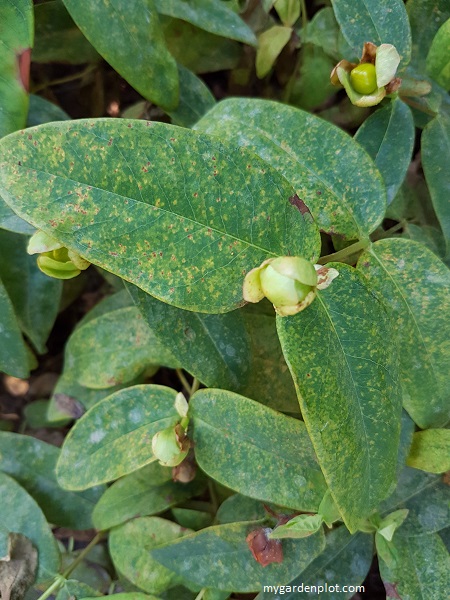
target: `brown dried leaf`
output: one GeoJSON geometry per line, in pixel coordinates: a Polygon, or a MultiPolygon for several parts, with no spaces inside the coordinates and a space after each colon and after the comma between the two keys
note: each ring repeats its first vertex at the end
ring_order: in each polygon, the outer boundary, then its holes
{"type": "Polygon", "coordinates": [[[252,531],[246,536],[246,541],[252,554],[256,561],[264,567],[273,563],[283,563],[283,553],[281,541],[277,540],[268,539],[268,534],[271,533],[272,529],[263,527],[252,531]]]}
{"type": "Polygon", "coordinates": [[[0,593],[2,600],[22,600],[27,590],[34,582],[38,559],[38,555],[37,551],[26,536],[18,533],[10,533],[8,537],[8,556],[0,561],[0,593]]]}

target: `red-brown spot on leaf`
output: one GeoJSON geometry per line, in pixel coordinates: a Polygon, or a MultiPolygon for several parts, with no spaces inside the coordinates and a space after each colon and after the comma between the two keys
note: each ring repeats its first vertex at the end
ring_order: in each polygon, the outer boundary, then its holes
{"type": "Polygon", "coordinates": [[[270,539],[266,536],[271,532],[271,529],[263,527],[252,531],[247,535],[246,540],[248,546],[255,560],[264,567],[273,563],[283,563],[283,552],[281,542],[280,540],[270,539]]]}
{"type": "Polygon", "coordinates": [[[20,53],[17,58],[18,58],[18,64],[21,82],[25,90],[29,92],[30,69],[31,57],[31,48],[28,48],[20,53]]]}
{"type": "Polygon", "coordinates": [[[310,210],[309,209],[303,201],[299,198],[297,194],[295,194],[289,198],[289,203],[292,205],[297,207],[302,215],[306,214],[310,214],[310,210]]]}
{"type": "Polygon", "coordinates": [[[389,598],[397,599],[398,600],[402,600],[401,596],[398,593],[396,586],[396,584],[392,584],[388,582],[384,582],[383,581],[386,592],[386,597],[389,598]]]}

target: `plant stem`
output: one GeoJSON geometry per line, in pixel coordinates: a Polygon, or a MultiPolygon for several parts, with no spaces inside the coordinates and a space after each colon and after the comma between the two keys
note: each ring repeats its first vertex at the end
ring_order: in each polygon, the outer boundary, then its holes
{"type": "Polygon", "coordinates": [[[84,548],[76,558],[63,573],[63,576],[66,580],[69,576],[82,561],[96,544],[100,541],[103,536],[103,532],[98,532],[88,545],[84,548]]]}
{"type": "Polygon", "coordinates": [[[48,87],[70,82],[82,78],[88,74],[92,71],[97,68],[97,65],[89,65],[87,68],[80,72],[73,74],[57,79],[50,81],[46,81],[33,87],[32,93],[36,94],[36,93],[45,89],[48,87]]]}
{"type": "Polygon", "coordinates": [[[190,385],[183,372],[182,369],[178,368],[177,367],[176,372],[178,377],[183,385],[190,396],[192,393],[192,386],[190,385]]]}
{"type": "Polygon", "coordinates": [[[406,223],[405,221],[402,221],[385,231],[380,235],[375,237],[376,238],[372,241],[376,241],[390,237],[390,235],[397,232],[405,227],[406,223]]]}
{"type": "Polygon", "coordinates": [[[192,395],[198,390],[200,385],[200,381],[196,378],[194,378],[191,389],[191,395],[192,395]]]}
{"type": "Polygon", "coordinates": [[[64,584],[66,580],[64,577],[59,575],[50,587],[40,596],[39,596],[38,600],[45,600],[51,595],[55,592],[59,590],[64,584]]]}
{"type": "Polygon", "coordinates": [[[203,597],[205,593],[207,588],[202,588],[198,594],[195,598],[194,600],[201,600],[203,597]]]}
{"type": "Polygon", "coordinates": [[[214,484],[210,479],[208,482],[208,487],[210,495],[211,503],[214,511],[214,515],[217,512],[219,505],[219,504],[214,484]]]}
{"type": "Polygon", "coordinates": [[[307,13],[306,8],[306,4],[305,0],[301,0],[301,14],[302,24],[302,28],[305,29],[308,23],[307,13]]]}
{"type": "Polygon", "coordinates": [[[318,263],[323,265],[329,262],[334,261],[339,261],[367,248],[371,243],[369,239],[363,239],[337,252],[319,258],[318,263]]]}
{"type": "Polygon", "coordinates": [[[438,113],[424,106],[417,102],[413,101],[410,97],[404,96],[400,94],[400,98],[407,104],[413,108],[414,108],[424,113],[433,117],[435,117],[438,113]]]}

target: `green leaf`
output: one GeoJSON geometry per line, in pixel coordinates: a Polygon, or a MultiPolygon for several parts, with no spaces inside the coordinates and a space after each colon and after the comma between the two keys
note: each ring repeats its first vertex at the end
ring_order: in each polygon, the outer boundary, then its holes
{"type": "Polygon", "coordinates": [[[381,176],[366,152],[349,136],[339,128],[309,113],[281,104],[265,100],[235,98],[220,102],[197,124],[196,128],[248,148],[279,170],[291,183],[297,191],[296,207],[308,218],[310,210],[320,229],[328,233],[339,234],[350,240],[367,237],[382,221],[386,205],[385,192],[381,176]]]}
{"type": "Polygon", "coordinates": [[[223,502],[220,506],[216,514],[216,520],[218,524],[223,524],[244,521],[256,521],[267,517],[267,513],[262,503],[261,502],[240,494],[234,494],[223,502]]]}
{"type": "Polygon", "coordinates": [[[62,289],[62,282],[45,276],[38,268],[36,264],[36,258],[27,254],[27,239],[22,235],[5,231],[0,231],[0,255],[6,258],[0,262],[0,276],[13,304],[17,319],[23,332],[25,333],[39,353],[45,353],[45,344],[56,319],[58,312],[62,289]]]}
{"type": "Polygon", "coordinates": [[[327,289],[318,293],[317,299],[304,311],[292,317],[277,317],[278,331],[285,356],[294,379],[304,420],[331,492],[347,527],[353,532],[357,529],[359,520],[366,518],[387,494],[394,478],[399,440],[401,408],[397,378],[396,349],[391,337],[392,323],[383,304],[377,300],[358,271],[346,265],[329,263],[339,271],[339,275],[327,289]]]}
{"type": "MultiPolygon", "coordinates": [[[[326,583],[340,586],[349,585],[359,585],[363,582],[370,568],[373,552],[373,537],[359,532],[354,535],[350,534],[344,526],[332,530],[326,537],[326,546],[322,553],[295,579],[289,582],[286,588],[282,593],[280,584],[282,580],[277,581],[280,596],[276,595],[275,599],[296,600],[300,598],[313,598],[314,596],[308,591],[293,590],[293,586],[320,585],[324,587],[326,583]]],[[[317,597],[329,600],[340,600],[351,597],[351,594],[346,594],[335,592],[323,592],[317,597]]],[[[254,600],[273,600],[275,590],[262,592],[254,600]]]]}
{"type": "Polygon", "coordinates": [[[331,0],[337,21],[346,40],[358,56],[362,53],[364,43],[369,41],[377,45],[388,43],[394,45],[401,57],[400,69],[409,63],[411,54],[411,33],[408,18],[403,0],[377,0],[377,2],[367,2],[363,0],[331,0]]]}
{"type": "Polygon", "coordinates": [[[35,228],[33,226],[16,215],[13,210],[9,207],[0,195],[0,228],[19,233],[27,235],[31,235],[35,232],[35,228]]]}
{"type": "Polygon", "coordinates": [[[274,7],[278,14],[283,24],[289,26],[293,26],[299,17],[301,12],[301,7],[300,0],[275,0],[274,7]]]}
{"type": "Polygon", "coordinates": [[[112,530],[109,537],[109,550],[116,569],[121,573],[131,582],[139,588],[147,592],[159,595],[167,589],[176,585],[180,582],[179,578],[170,570],[158,563],[153,557],[151,552],[154,548],[186,535],[189,531],[170,521],[156,517],[143,517],[128,522],[112,530]],[[134,541],[130,545],[130,540],[134,541]]]}
{"type": "Polygon", "coordinates": [[[33,437],[7,432],[0,432],[0,470],[15,478],[20,485],[37,501],[49,522],[59,526],[74,529],[88,529],[92,527],[91,512],[104,491],[104,487],[99,487],[80,493],[71,492],[64,490],[58,485],[55,474],[55,466],[60,453],[58,448],[33,437]]]}
{"type": "Polygon", "coordinates": [[[56,472],[60,485],[69,490],[82,490],[105,482],[114,480],[140,468],[154,460],[151,448],[152,437],[159,431],[178,422],[179,416],[174,407],[176,391],[162,386],[154,385],[138,385],[119,391],[101,401],[90,409],[73,427],[66,438],[56,468],[56,472]]]}
{"type": "Polygon", "coordinates": [[[392,543],[396,551],[396,566],[392,569],[387,567],[384,561],[380,561],[380,573],[384,584],[391,584],[394,588],[397,596],[405,600],[419,600],[429,598],[442,599],[446,598],[450,584],[450,556],[445,547],[443,542],[437,534],[413,537],[409,539],[396,534],[392,543]]]}
{"type": "Polygon", "coordinates": [[[134,473],[120,479],[107,489],[97,504],[93,513],[94,527],[99,530],[105,530],[120,524],[134,517],[151,515],[163,512],[173,506],[201,493],[205,487],[205,480],[198,476],[194,481],[186,484],[172,481],[172,468],[162,466],[158,463],[152,463],[134,473]]]}
{"type": "Polygon", "coordinates": [[[318,254],[320,245],[317,227],[291,203],[294,191],[285,179],[260,158],[232,144],[226,145],[214,138],[162,123],[106,119],[50,124],[27,130],[28,135],[14,134],[2,143],[2,163],[0,167],[1,192],[18,213],[68,247],[99,266],[118,275],[168,303],[187,309],[205,312],[226,312],[243,304],[242,285],[246,272],[268,258],[290,254],[314,260],[318,254]]]}
{"type": "Polygon", "coordinates": [[[409,416],[405,410],[402,411],[401,424],[400,443],[399,447],[397,463],[397,472],[399,476],[406,463],[406,461],[412,442],[413,435],[415,430],[415,425],[413,421],[409,416]]]}
{"type": "Polygon", "coordinates": [[[314,558],[323,550],[325,540],[322,532],[300,540],[287,540],[282,543],[284,562],[277,564],[270,564],[264,567],[254,559],[246,542],[246,536],[260,526],[260,522],[243,522],[210,527],[152,551],[152,557],[179,575],[200,586],[245,593],[259,591],[263,585],[272,585],[284,581],[288,581],[303,571],[314,558]]]}
{"type": "Polygon", "coordinates": [[[278,25],[274,25],[269,29],[260,34],[258,38],[258,47],[256,57],[256,73],[259,78],[264,78],[270,71],[273,65],[281,52],[290,39],[292,32],[292,28],[278,25]]]}
{"type": "Polygon", "coordinates": [[[439,29],[434,38],[429,51],[426,61],[427,70],[428,74],[436,80],[439,85],[446,89],[450,89],[450,62],[449,58],[450,46],[450,17],[439,29]]]}
{"type": "Polygon", "coordinates": [[[257,44],[255,35],[246,23],[221,0],[189,0],[189,2],[182,0],[155,0],[155,5],[158,13],[185,21],[213,34],[255,46],[257,44]]]}
{"type": "Polygon", "coordinates": [[[392,238],[377,242],[359,258],[358,270],[366,276],[369,284],[390,306],[395,318],[395,326],[399,340],[400,380],[402,387],[404,407],[420,428],[439,427],[449,420],[449,397],[447,375],[450,365],[450,354],[448,344],[450,337],[450,325],[446,316],[450,308],[450,271],[430,250],[418,243],[403,239],[392,238]]]}
{"type": "Polygon", "coordinates": [[[38,63],[59,62],[76,65],[101,60],[100,56],[73,21],[61,0],[57,0],[35,5],[35,45],[33,51],[33,61],[38,63]]]}
{"type": "Polygon", "coordinates": [[[184,127],[191,127],[209,110],[214,106],[215,102],[214,97],[204,82],[193,73],[181,65],[178,65],[178,70],[180,90],[180,100],[176,109],[168,111],[169,116],[174,124],[184,127]]]}
{"type": "Polygon", "coordinates": [[[173,508],[171,511],[176,522],[183,527],[197,531],[209,526],[213,523],[214,519],[213,515],[209,512],[195,510],[184,508],[173,508]]]}
{"type": "MultiPolygon", "coordinates": [[[[155,596],[146,594],[138,592],[123,592],[125,593],[112,594],[115,596],[114,600],[160,600],[155,596]]],[[[80,600],[95,600],[97,597],[83,597],[82,599],[80,595],[80,600]]]]}
{"type": "Polygon", "coordinates": [[[403,229],[403,236],[420,243],[426,246],[440,258],[444,258],[446,254],[446,243],[441,230],[434,226],[428,225],[419,226],[408,222],[403,229]]]}
{"type": "Polygon", "coordinates": [[[72,600],[75,598],[83,598],[88,595],[94,598],[97,598],[102,595],[94,589],[93,589],[88,585],[82,582],[72,579],[68,579],[64,584],[57,594],[55,600],[72,600]]]}
{"type": "Polygon", "coordinates": [[[392,541],[393,536],[396,530],[402,525],[408,514],[408,509],[401,509],[389,514],[383,518],[377,529],[377,534],[381,535],[383,538],[389,542],[392,541]]]}
{"type": "Polygon", "coordinates": [[[271,539],[283,539],[285,538],[300,539],[307,537],[315,533],[322,528],[323,520],[322,516],[319,514],[301,514],[291,519],[285,524],[276,527],[268,537],[271,539]]]}
{"type": "Polygon", "coordinates": [[[416,432],[413,437],[412,445],[407,460],[407,465],[414,468],[433,473],[443,473],[450,470],[450,429],[430,429],[424,431],[416,432]]]}
{"type": "Polygon", "coordinates": [[[337,92],[336,87],[331,84],[330,79],[330,73],[334,65],[333,61],[321,48],[311,44],[305,44],[302,49],[301,53],[301,63],[298,75],[293,83],[291,93],[289,99],[290,103],[306,110],[310,110],[321,104],[331,96],[337,92]]]}
{"type": "Polygon", "coordinates": [[[19,378],[27,378],[29,375],[28,356],[26,347],[20,331],[19,325],[16,319],[13,306],[1,278],[0,280],[0,330],[2,337],[2,341],[0,345],[0,371],[19,378]]]}
{"type": "Polygon", "coordinates": [[[450,515],[450,510],[448,500],[448,486],[443,482],[442,478],[410,468],[404,468],[399,477],[397,486],[393,494],[379,506],[380,514],[386,515],[395,510],[402,509],[408,509],[408,515],[401,529],[402,535],[409,536],[416,536],[436,532],[448,526],[450,515]]]}
{"type": "Polygon", "coordinates": [[[196,392],[190,402],[190,412],[194,425],[193,437],[196,459],[201,469],[222,484],[241,493],[254,498],[303,511],[313,511],[317,509],[326,490],[326,486],[313,452],[305,426],[302,422],[274,411],[252,400],[224,390],[207,389],[196,392]]]}
{"type": "Polygon", "coordinates": [[[361,53],[361,49],[354,51],[348,45],[343,36],[335,17],[333,9],[328,6],[316,12],[313,18],[307,25],[306,31],[304,33],[304,39],[305,43],[310,43],[320,47],[329,56],[336,62],[344,58],[350,61],[356,61],[361,53]]]}
{"type": "Polygon", "coordinates": [[[363,147],[373,159],[383,178],[386,186],[388,205],[392,202],[404,179],[411,160],[415,136],[414,121],[409,107],[399,99],[395,99],[384,107],[378,110],[366,120],[356,133],[355,138],[363,147]]]}
{"type": "Polygon", "coordinates": [[[448,195],[450,192],[450,183],[448,177],[448,173],[450,169],[450,118],[441,116],[432,120],[423,131],[422,140],[422,163],[426,179],[429,189],[434,209],[438,218],[446,241],[447,249],[447,255],[450,255],[450,204],[448,201],[448,195]]]}
{"type": "Polygon", "coordinates": [[[28,107],[28,86],[30,53],[34,38],[33,4],[31,0],[6,0],[1,3],[0,10],[0,54],[2,58],[0,65],[0,137],[4,136],[25,126],[28,107]]]}
{"type": "Polygon", "coordinates": [[[33,499],[16,481],[4,473],[0,473],[0,496],[2,500],[2,508],[0,512],[0,538],[9,532],[20,533],[27,537],[38,551],[38,560],[37,583],[49,580],[57,574],[60,560],[58,547],[42,511],[33,499]]]}
{"type": "Polygon", "coordinates": [[[235,41],[212,34],[182,20],[161,16],[159,20],[168,49],[178,63],[195,73],[206,73],[236,68],[242,53],[242,46],[235,41]],[[208,51],[204,52],[206,47],[208,51]]]}
{"type": "MultiPolygon", "coordinates": [[[[31,127],[50,122],[59,121],[70,120],[70,116],[61,108],[57,105],[40,96],[34,94],[30,94],[30,99],[27,121],[27,127],[31,127]]],[[[37,5],[41,7],[45,5],[37,5]]]]}
{"type": "Polygon", "coordinates": [[[89,0],[64,0],[64,4],[75,22],[100,55],[146,99],[164,108],[171,109],[176,107],[179,96],[177,67],[174,59],[167,50],[155,6],[153,0],[120,0],[113,3],[108,0],[99,0],[94,4],[89,0]]]}
{"type": "Polygon", "coordinates": [[[417,67],[419,71],[425,72],[426,62],[427,56],[436,33],[443,23],[450,18],[450,6],[447,0],[408,0],[406,7],[410,22],[412,37],[412,61],[417,67]]]}
{"type": "Polygon", "coordinates": [[[168,350],[160,343],[135,307],[123,307],[106,313],[83,324],[74,331],[70,337],[65,349],[65,370],[81,385],[95,389],[111,387],[129,382],[142,373],[148,366],[160,364],[173,367],[178,366],[178,362],[168,350]]]}

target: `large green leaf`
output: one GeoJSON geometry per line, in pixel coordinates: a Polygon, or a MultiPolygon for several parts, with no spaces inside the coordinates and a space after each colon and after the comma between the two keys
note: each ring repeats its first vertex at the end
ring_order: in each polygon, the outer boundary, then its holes
{"type": "Polygon", "coordinates": [[[71,64],[81,64],[101,60],[100,56],[73,21],[61,0],[55,0],[41,4],[35,6],[35,22],[36,38],[33,53],[33,62],[43,63],[50,62],[59,62],[71,64]]]}
{"type": "Polygon", "coordinates": [[[58,573],[60,559],[58,547],[43,513],[35,501],[16,481],[7,475],[0,472],[0,497],[2,501],[0,516],[0,539],[4,537],[9,532],[21,533],[29,539],[38,551],[38,569],[36,579],[37,583],[50,580],[58,573]]]}
{"type": "Polygon", "coordinates": [[[242,284],[245,273],[268,258],[281,255],[298,255],[312,260],[317,257],[320,245],[317,227],[296,207],[295,192],[285,179],[260,158],[233,144],[225,145],[215,138],[162,123],[106,119],[50,124],[9,136],[1,146],[0,191],[16,212],[92,262],[124,278],[164,301],[186,309],[204,312],[226,312],[243,304],[242,284]]]}
{"type": "Polygon", "coordinates": [[[146,516],[163,512],[169,508],[186,500],[202,492],[205,486],[205,480],[200,477],[187,484],[172,481],[172,468],[162,466],[158,463],[152,463],[134,473],[120,479],[107,489],[95,507],[93,518],[96,529],[103,530],[111,528],[137,516],[146,516]]]}
{"type": "Polygon", "coordinates": [[[352,536],[345,527],[341,526],[329,533],[326,537],[326,546],[322,553],[306,568],[300,576],[287,584],[283,592],[278,584],[278,594],[274,589],[259,594],[255,600],[295,600],[299,598],[320,598],[320,600],[341,600],[353,597],[353,592],[313,592],[293,590],[293,586],[313,586],[338,585],[342,589],[344,585],[358,585],[363,582],[370,568],[373,556],[373,537],[359,532],[352,536]],[[289,586],[290,590],[285,589],[289,586]]]}
{"type": "Polygon", "coordinates": [[[228,487],[248,496],[303,511],[316,511],[326,490],[326,485],[318,465],[303,422],[276,412],[252,400],[224,390],[207,389],[196,392],[191,400],[189,412],[193,420],[196,461],[207,474],[228,487]]]}
{"type": "Polygon", "coordinates": [[[153,548],[162,545],[186,535],[189,531],[170,521],[157,517],[142,517],[128,522],[112,530],[109,537],[109,550],[116,569],[137,587],[147,592],[159,595],[167,589],[176,585],[180,582],[179,578],[170,570],[161,565],[152,557],[151,552],[153,548]]]}
{"type": "Polygon", "coordinates": [[[413,437],[413,443],[407,461],[408,466],[434,473],[444,473],[450,470],[450,429],[429,429],[424,431],[416,432],[413,437]]]}
{"type": "Polygon", "coordinates": [[[161,364],[173,367],[178,366],[178,362],[174,357],[155,336],[135,307],[122,307],[93,318],[76,329],[70,337],[65,349],[65,369],[79,384],[95,389],[112,387],[131,381],[151,365],[161,364]]]}
{"type": "Polygon", "coordinates": [[[380,505],[379,510],[385,516],[394,511],[402,509],[408,509],[408,515],[401,527],[402,535],[411,536],[416,536],[436,532],[448,526],[450,519],[449,495],[448,487],[440,477],[405,467],[399,476],[397,486],[393,494],[380,505]]]}
{"type": "Polygon", "coordinates": [[[335,263],[340,275],[306,310],[292,317],[277,317],[278,331],[285,356],[296,385],[303,417],[331,492],[348,528],[353,532],[357,529],[359,520],[365,518],[388,493],[395,475],[400,429],[401,405],[397,370],[396,347],[392,339],[392,321],[383,304],[374,296],[361,275],[354,269],[346,265],[335,263]]]}
{"type": "Polygon", "coordinates": [[[177,423],[180,418],[174,407],[176,391],[162,386],[154,385],[138,385],[116,392],[95,405],[77,422],[66,438],[57,464],[56,471],[59,483],[66,489],[75,490],[83,490],[104,482],[111,481],[138,469],[153,461],[151,445],[152,438],[157,432],[177,423]]]}
{"type": "Polygon", "coordinates": [[[44,275],[37,267],[36,258],[27,254],[27,239],[22,235],[6,231],[0,230],[0,276],[13,304],[17,318],[22,330],[33,344],[37,351],[41,353],[45,352],[45,345],[58,313],[62,289],[62,282],[44,275]]]}
{"type": "Polygon", "coordinates": [[[32,437],[6,432],[0,432],[0,470],[15,478],[39,504],[49,522],[59,526],[75,529],[88,529],[92,527],[91,514],[96,503],[104,491],[103,486],[80,493],[76,493],[64,490],[58,485],[55,474],[55,467],[60,452],[58,448],[32,437]]]}
{"type": "Polygon", "coordinates": [[[434,208],[446,240],[447,252],[448,256],[450,253],[450,203],[448,200],[450,192],[450,181],[448,175],[450,168],[450,118],[441,116],[432,120],[424,129],[421,141],[422,145],[422,163],[426,179],[431,196],[434,208]]]}
{"type": "Polygon", "coordinates": [[[283,552],[283,562],[276,564],[270,564],[264,567],[254,559],[246,542],[246,536],[252,531],[261,527],[261,522],[243,522],[210,527],[152,551],[152,557],[169,569],[200,586],[240,592],[253,592],[261,590],[263,585],[272,585],[284,581],[289,581],[304,570],[309,564],[323,549],[325,542],[323,532],[298,540],[284,540],[282,544],[283,552]]]}
{"type": "Polygon", "coordinates": [[[117,0],[113,2],[106,0],[97,0],[94,4],[89,0],[62,0],[74,21],[101,56],[143,96],[156,104],[168,109],[175,108],[178,102],[178,75],[176,62],[167,49],[161,29],[158,16],[153,0],[117,0]]]}
{"type": "Polygon", "coordinates": [[[204,30],[214,34],[256,46],[257,42],[254,33],[246,23],[232,10],[222,0],[189,0],[189,2],[182,0],[155,0],[155,4],[157,11],[161,14],[186,21],[204,30]]]}
{"type": "Polygon", "coordinates": [[[374,161],[380,172],[386,185],[387,199],[388,205],[392,202],[404,179],[411,160],[415,136],[414,121],[409,107],[397,98],[383,108],[379,109],[365,121],[356,134],[355,138],[365,149],[374,161]]]}
{"type": "Polygon", "coordinates": [[[400,67],[405,66],[409,63],[411,54],[411,32],[408,18],[403,0],[380,0],[368,2],[364,0],[331,0],[336,18],[347,41],[357,54],[361,54],[365,42],[371,42],[377,45],[388,43],[395,46],[401,57],[400,67]]]}
{"type": "Polygon", "coordinates": [[[26,378],[29,374],[28,357],[27,352],[14,311],[13,306],[4,285],[0,278],[0,332],[1,336],[0,349],[0,370],[8,374],[21,378],[26,378]]]}
{"type": "Polygon", "coordinates": [[[0,137],[25,126],[28,107],[28,87],[30,52],[33,44],[34,31],[33,25],[33,4],[31,0],[3,0],[0,6],[0,54],[1,58],[0,67],[0,137]]]}
{"type": "Polygon", "coordinates": [[[441,86],[445,89],[450,89],[450,61],[449,57],[450,43],[450,17],[440,28],[434,38],[429,52],[427,58],[427,71],[437,82],[441,86]]]}
{"type": "Polygon", "coordinates": [[[293,184],[299,199],[294,201],[297,209],[308,217],[310,209],[320,229],[352,239],[368,236],[383,219],[386,205],[385,193],[381,176],[367,153],[347,134],[335,126],[313,115],[286,105],[265,100],[236,98],[226,100],[218,104],[197,124],[196,128],[250,149],[280,171],[293,184]]]}
{"type": "Polygon", "coordinates": [[[450,5],[448,0],[408,0],[406,8],[409,18],[412,36],[412,61],[424,74],[427,56],[436,33],[440,27],[450,16],[450,5]]]}
{"type": "Polygon", "coordinates": [[[389,597],[398,597],[404,600],[443,600],[448,597],[448,591],[450,587],[450,556],[441,538],[436,534],[420,536],[413,538],[405,538],[399,534],[395,535],[392,542],[397,554],[397,563],[394,569],[389,567],[380,559],[380,575],[388,590],[387,583],[394,587],[397,596],[392,595],[389,597]]]}
{"type": "MultiPolygon", "coordinates": [[[[395,317],[395,328],[399,337],[400,381],[402,386],[404,407],[420,428],[439,427],[449,420],[449,403],[448,374],[450,366],[450,324],[447,316],[450,309],[450,272],[435,254],[419,243],[403,239],[388,239],[377,242],[359,258],[358,268],[367,278],[370,286],[390,305],[395,317]]],[[[389,332],[387,340],[393,335],[389,332]]]]}

